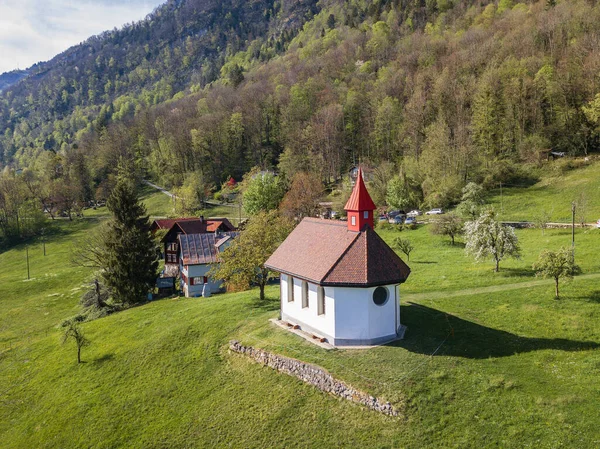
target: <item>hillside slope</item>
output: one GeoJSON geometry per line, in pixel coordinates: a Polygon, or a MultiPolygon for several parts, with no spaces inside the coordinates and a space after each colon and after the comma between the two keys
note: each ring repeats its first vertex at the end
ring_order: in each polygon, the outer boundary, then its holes
{"type": "MultiPolygon", "coordinates": [[[[507,447],[593,447],[600,436],[597,409],[600,393],[594,386],[600,364],[600,342],[597,279],[577,279],[562,289],[563,300],[553,301],[552,284],[504,292],[500,287],[492,294],[423,298],[409,302],[402,300],[401,317],[408,330],[404,341],[372,349],[326,351],[272,325],[267,319],[277,316],[278,287],[269,287],[266,301],[258,302],[258,291],[217,295],[210,298],[172,298],[153,302],[81,325],[92,344],[83,350],[83,364],[77,365],[74,346],[60,344],[60,321],[76,313],[78,298],[89,285],[91,272],[65,263],[75,240],[86,236],[94,224],[85,220],[71,224],[64,221],[47,241],[47,256],[43,256],[39,245],[29,244],[32,279],[26,282],[24,246],[0,253],[0,411],[0,439],[2,448],[74,448],[305,447],[507,447]],[[230,339],[323,366],[340,379],[371,394],[390,400],[403,415],[397,420],[323,393],[295,379],[265,368],[226,350],[230,339]]],[[[425,278],[447,277],[454,286],[479,285],[486,278],[494,283],[499,280],[488,265],[486,274],[472,276],[466,268],[439,270],[427,253],[459,262],[464,250],[420,231],[422,252],[415,251],[412,276],[429,272],[411,287],[414,293],[425,278]]],[[[566,237],[559,230],[548,231],[543,239],[538,230],[520,230],[527,253],[548,238],[555,247],[566,237]]],[[[590,252],[578,254],[586,267],[599,268],[590,245],[590,252]]],[[[409,278],[402,291],[413,281],[409,278]]]]}
{"type": "Polygon", "coordinates": [[[384,206],[389,181],[394,178],[398,208],[451,206],[460,199],[462,187],[471,180],[490,190],[502,184],[531,184],[550,149],[572,155],[588,155],[600,151],[600,5],[582,0],[555,2],[429,2],[340,0],[293,2],[187,0],[169,3],[141,23],[94,38],[56,58],[51,68],[30,76],[0,95],[1,158],[12,167],[29,167],[41,185],[70,184],[78,171],[82,201],[106,196],[120,157],[134,160],[141,175],[169,188],[197,181],[205,192],[217,190],[231,175],[238,181],[253,167],[278,170],[289,180],[300,171],[314,172],[334,191],[351,166],[359,162],[374,169],[378,180],[377,203],[384,206]]]}

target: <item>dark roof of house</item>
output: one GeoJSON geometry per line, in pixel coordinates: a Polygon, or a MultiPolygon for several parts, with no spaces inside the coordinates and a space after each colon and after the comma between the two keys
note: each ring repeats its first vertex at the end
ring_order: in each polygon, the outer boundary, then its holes
{"type": "Polygon", "coordinates": [[[348,231],[346,223],[312,218],[305,218],[271,256],[265,264],[268,268],[323,285],[360,287],[401,283],[407,279],[411,270],[371,227],[367,226],[360,232],[348,231]]]}
{"type": "MultiPolygon", "coordinates": [[[[218,230],[226,232],[230,232],[235,231],[235,227],[231,224],[227,218],[208,219],[198,218],[191,219],[187,218],[185,219],[179,219],[169,220],[173,222],[167,233],[163,238],[163,241],[175,241],[178,234],[192,234],[213,233],[218,230]]],[[[166,222],[168,220],[161,220],[166,222]]]]}
{"type": "Polygon", "coordinates": [[[218,234],[213,233],[181,234],[178,236],[180,244],[181,258],[184,265],[209,264],[219,262],[219,251],[216,244],[226,236],[234,238],[240,233],[234,232],[227,232],[218,234]]]}
{"type": "Polygon", "coordinates": [[[372,211],[376,209],[376,206],[366,188],[363,178],[362,169],[359,168],[355,187],[354,187],[351,195],[344,208],[347,211],[372,211]]]}
{"type": "Polygon", "coordinates": [[[198,220],[198,218],[196,217],[191,217],[189,218],[166,219],[161,219],[153,220],[155,221],[151,224],[151,228],[153,231],[159,229],[169,229],[177,222],[185,221],[198,220]]]}

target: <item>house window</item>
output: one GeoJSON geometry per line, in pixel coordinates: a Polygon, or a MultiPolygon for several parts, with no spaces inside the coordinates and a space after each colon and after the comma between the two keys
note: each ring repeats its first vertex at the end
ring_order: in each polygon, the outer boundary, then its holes
{"type": "Polygon", "coordinates": [[[207,277],[205,276],[201,276],[199,277],[195,277],[191,278],[191,285],[202,285],[206,283],[207,283],[207,277]]]}
{"type": "Polygon", "coordinates": [[[325,313],[325,302],[324,287],[320,286],[319,286],[317,290],[317,297],[318,311],[318,315],[324,315],[325,313]]]}
{"type": "Polygon", "coordinates": [[[381,306],[382,306],[387,302],[389,295],[388,289],[384,287],[378,287],[374,290],[373,295],[373,301],[376,305],[381,306]]]}
{"type": "Polygon", "coordinates": [[[308,290],[308,284],[306,281],[302,281],[302,306],[303,308],[307,308],[309,307],[308,290]]]}
{"type": "Polygon", "coordinates": [[[351,225],[354,226],[356,225],[356,218],[357,217],[353,216],[351,218],[351,225]]]}
{"type": "Polygon", "coordinates": [[[293,302],[294,300],[294,285],[293,278],[292,276],[288,276],[288,280],[287,284],[288,290],[288,302],[293,302]]]}
{"type": "Polygon", "coordinates": [[[364,219],[368,219],[369,217],[369,213],[368,211],[364,211],[364,219]]]}

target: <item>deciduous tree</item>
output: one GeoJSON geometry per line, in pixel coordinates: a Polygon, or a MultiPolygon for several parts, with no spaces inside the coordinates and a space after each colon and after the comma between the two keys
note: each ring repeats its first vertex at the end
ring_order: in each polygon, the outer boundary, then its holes
{"type": "Polygon", "coordinates": [[[507,257],[520,258],[520,249],[518,239],[513,228],[506,226],[495,220],[495,213],[491,208],[482,213],[477,220],[465,223],[466,253],[472,255],[478,261],[484,260],[491,257],[495,263],[495,272],[499,272],[499,265],[500,261],[507,257]]]}
{"type": "Polygon", "coordinates": [[[221,263],[212,268],[209,275],[216,279],[222,279],[226,286],[243,289],[248,288],[253,284],[259,287],[261,301],[265,298],[264,291],[266,284],[273,273],[263,265],[270,256],[290,232],[293,226],[291,220],[281,216],[276,210],[268,212],[260,212],[251,218],[246,227],[230,246],[221,253],[221,263]]]}
{"type": "Polygon", "coordinates": [[[252,215],[276,209],[283,198],[284,189],[280,178],[271,172],[264,172],[254,169],[245,176],[243,184],[243,202],[246,212],[252,215]]]}
{"type": "Polygon", "coordinates": [[[72,339],[76,343],[77,351],[77,363],[81,363],[81,349],[86,346],[90,345],[90,342],[85,336],[83,332],[78,323],[74,320],[69,320],[64,323],[64,330],[62,338],[62,342],[63,344],[72,339]]]}
{"type": "Polygon", "coordinates": [[[457,215],[453,213],[448,213],[435,220],[431,228],[431,231],[433,234],[449,236],[451,239],[452,246],[455,244],[455,237],[463,233],[464,227],[462,219],[457,215]]]}
{"type": "Polygon", "coordinates": [[[305,217],[314,216],[317,212],[319,208],[319,201],[324,191],[323,184],[317,175],[304,172],[299,172],[293,178],[290,189],[286,194],[281,204],[281,209],[284,214],[291,218],[300,220],[305,217]]]}
{"type": "Polygon", "coordinates": [[[537,276],[554,278],[555,284],[555,299],[559,299],[559,278],[572,278],[573,276],[581,271],[579,266],[574,261],[572,250],[564,247],[557,251],[545,250],[541,252],[537,260],[532,267],[536,272],[537,276]]]}
{"type": "Polygon", "coordinates": [[[400,237],[396,237],[398,238],[395,238],[393,243],[394,247],[403,252],[407,257],[408,261],[410,261],[410,253],[413,251],[414,247],[408,239],[403,239],[400,237]]]}
{"type": "Polygon", "coordinates": [[[466,219],[474,220],[479,216],[482,207],[485,203],[484,196],[484,191],[482,186],[473,182],[469,182],[462,190],[462,194],[461,201],[457,208],[457,213],[464,217],[466,219]]]}

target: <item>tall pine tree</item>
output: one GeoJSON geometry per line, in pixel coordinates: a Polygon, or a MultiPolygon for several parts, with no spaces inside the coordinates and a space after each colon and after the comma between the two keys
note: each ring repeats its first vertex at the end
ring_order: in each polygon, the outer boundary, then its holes
{"type": "Polygon", "coordinates": [[[113,216],[109,225],[105,243],[106,251],[106,259],[102,276],[116,303],[129,304],[143,301],[154,284],[157,276],[158,261],[156,248],[150,230],[149,217],[146,213],[146,209],[138,200],[133,170],[130,165],[122,161],[119,166],[119,173],[117,183],[108,200],[107,205],[113,216]]]}

